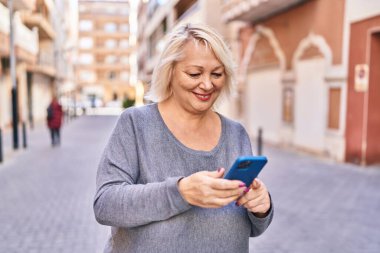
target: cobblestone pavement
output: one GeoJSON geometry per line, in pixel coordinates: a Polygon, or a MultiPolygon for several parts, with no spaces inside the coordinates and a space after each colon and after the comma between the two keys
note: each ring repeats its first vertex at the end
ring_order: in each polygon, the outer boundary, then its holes
{"type": "Polygon", "coordinates": [[[71,122],[63,128],[62,146],[54,149],[50,147],[49,134],[45,127],[41,127],[29,133],[29,148],[25,151],[21,150],[7,156],[5,162],[0,167],[0,252],[45,253],[91,253],[102,252],[109,229],[96,223],[92,208],[92,202],[95,191],[95,180],[97,164],[106,141],[115,122],[116,117],[82,117],[71,122]]]}
{"type": "MultiPolygon", "coordinates": [[[[0,164],[0,252],[45,253],[96,253],[102,251],[109,229],[96,223],[93,216],[92,203],[95,187],[96,168],[100,155],[115,122],[116,117],[98,116],[79,118],[69,123],[63,130],[62,147],[52,149],[49,145],[49,135],[45,128],[37,128],[29,134],[29,148],[25,151],[21,151],[10,154],[4,164],[0,164]]],[[[271,192],[275,207],[275,217],[271,225],[265,233],[259,237],[250,239],[250,252],[261,253],[376,253],[380,252],[380,167],[361,168],[353,165],[341,164],[271,147],[264,147],[264,155],[268,156],[269,162],[261,174],[261,178],[271,192]]]]}
{"type": "Polygon", "coordinates": [[[374,166],[366,168],[352,165],[336,163],[311,157],[307,155],[266,147],[263,154],[268,156],[269,163],[262,172],[261,177],[268,187],[273,198],[275,209],[275,216],[272,224],[264,234],[257,238],[250,239],[250,252],[269,253],[374,253],[380,252],[380,166],[374,166]]]}

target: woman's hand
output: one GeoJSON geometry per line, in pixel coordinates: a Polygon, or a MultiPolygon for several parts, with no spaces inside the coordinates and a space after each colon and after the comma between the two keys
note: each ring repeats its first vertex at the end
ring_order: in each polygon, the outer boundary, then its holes
{"type": "Polygon", "coordinates": [[[216,208],[224,206],[238,199],[242,195],[244,191],[248,189],[243,182],[236,180],[227,180],[222,178],[225,170],[222,168],[217,171],[203,171],[195,173],[187,177],[181,179],[178,183],[178,187],[180,192],[183,197],[189,204],[206,208],[216,208]]]}
{"type": "Polygon", "coordinates": [[[239,206],[243,205],[246,208],[256,216],[261,218],[266,216],[271,204],[270,203],[270,199],[269,194],[265,185],[262,181],[256,178],[253,182],[250,187],[251,189],[238,200],[236,204],[239,206]]]}

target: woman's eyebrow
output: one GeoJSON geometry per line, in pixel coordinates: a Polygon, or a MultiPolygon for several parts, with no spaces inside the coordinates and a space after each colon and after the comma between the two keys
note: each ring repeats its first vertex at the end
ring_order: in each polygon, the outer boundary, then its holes
{"type": "Polygon", "coordinates": [[[224,69],[224,66],[222,65],[220,65],[216,67],[212,70],[224,69]]]}
{"type": "Polygon", "coordinates": [[[198,68],[203,69],[203,66],[195,65],[189,65],[186,67],[194,67],[198,68]]]}
{"type": "MultiPolygon", "coordinates": [[[[203,66],[195,65],[190,65],[186,67],[195,67],[200,69],[204,69],[204,67],[203,66]]],[[[224,68],[224,66],[222,65],[220,65],[215,67],[214,66],[213,71],[216,70],[221,69],[219,68],[224,68]]]]}

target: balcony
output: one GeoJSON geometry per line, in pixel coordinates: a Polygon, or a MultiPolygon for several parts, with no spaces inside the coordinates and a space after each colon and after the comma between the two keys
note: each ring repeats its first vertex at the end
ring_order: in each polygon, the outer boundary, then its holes
{"type": "Polygon", "coordinates": [[[38,33],[37,29],[30,30],[30,29],[23,24],[19,15],[20,14],[16,12],[14,16],[15,34],[14,36],[15,40],[15,45],[21,49],[34,56],[36,56],[38,53],[39,44],[38,33]]]}
{"type": "Polygon", "coordinates": [[[121,63],[116,64],[98,63],[94,64],[78,64],[77,67],[78,70],[86,70],[105,71],[128,71],[130,68],[129,64],[119,64],[121,63]]]}
{"type": "Polygon", "coordinates": [[[132,53],[134,49],[133,47],[125,48],[115,48],[99,47],[95,47],[97,48],[83,49],[79,49],[80,53],[89,53],[99,55],[108,55],[112,54],[117,55],[128,55],[132,53]]]}
{"type": "Polygon", "coordinates": [[[28,66],[28,70],[32,72],[39,73],[44,75],[49,76],[54,78],[56,75],[56,71],[54,59],[54,51],[53,44],[51,43],[40,43],[40,50],[36,64],[28,66]]]}
{"type": "Polygon", "coordinates": [[[36,5],[36,0],[13,0],[14,4],[14,9],[17,10],[34,10],[36,5]]]}
{"type": "Polygon", "coordinates": [[[39,34],[39,38],[42,40],[46,39],[53,40],[55,37],[54,29],[47,19],[40,13],[36,13],[24,12],[21,14],[21,18],[24,24],[28,26],[30,28],[34,27],[38,27],[39,34]]]}
{"type": "Polygon", "coordinates": [[[225,0],[222,9],[224,13],[222,17],[225,22],[236,21],[236,20],[254,23],[268,18],[274,15],[284,11],[302,3],[310,0],[225,0]]]}
{"type": "MultiPolygon", "coordinates": [[[[13,4],[14,8],[15,11],[20,10],[34,10],[36,5],[36,0],[13,0],[13,4]]],[[[8,1],[6,0],[0,0],[0,4],[1,3],[6,6],[8,1]]]]}
{"type": "Polygon", "coordinates": [[[129,33],[117,32],[110,32],[99,30],[96,30],[92,31],[80,31],[79,34],[80,37],[95,37],[107,39],[128,39],[129,37],[129,33]]]}
{"type": "Polygon", "coordinates": [[[79,15],[79,19],[82,20],[95,20],[98,22],[102,22],[106,23],[110,22],[119,23],[129,23],[129,16],[124,16],[126,15],[121,16],[117,15],[112,15],[101,13],[97,14],[87,13],[80,13],[79,15]]]}
{"type": "MultiPolygon", "coordinates": [[[[32,63],[36,61],[36,56],[38,52],[38,44],[39,42],[37,29],[31,30],[22,23],[19,12],[14,13],[14,33],[15,49],[16,55],[18,59],[26,61],[32,63]]],[[[9,22],[9,12],[8,8],[1,4],[0,5],[0,54],[5,55],[9,55],[9,29],[10,31],[9,22]]]]}
{"type": "Polygon", "coordinates": [[[0,55],[8,55],[9,53],[9,11],[4,5],[0,3],[0,55]]]}
{"type": "Polygon", "coordinates": [[[55,37],[54,28],[53,30],[52,24],[50,20],[50,16],[54,8],[54,4],[52,0],[36,0],[36,11],[24,11],[20,12],[21,19],[25,25],[29,27],[29,28],[38,27],[40,40],[44,40],[46,39],[53,40],[55,37]]]}

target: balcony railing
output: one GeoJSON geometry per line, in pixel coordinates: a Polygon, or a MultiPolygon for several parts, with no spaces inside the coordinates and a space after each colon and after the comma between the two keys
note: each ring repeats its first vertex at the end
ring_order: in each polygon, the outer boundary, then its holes
{"type": "Polygon", "coordinates": [[[38,30],[39,29],[35,28],[31,30],[23,24],[20,17],[18,12],[16,12],[14,16],[15,36],[14,34],[15,41],[15,45],[18,46],[33,55],[37,55],[38,51],[39,43],[38,34],[38,30]]]}
{"type": "Polygon", "coordinates": [[[22,18],[24,24],[31,28],[32,27],[38,27],[39,33],[41,39],[48,39],[53,40],[55,37],[55,33],[51,23],[49,23],[49,20],[40,13],[33,13],[25,12],[21,14],[21,20],[22,18]]]}
{"type": "Polygon", "coordinates": [[[4,5],[0,3],[0,32],[4,34],[9,34],[9,12],[8,8],[4,6],[4,5]]]}
{"type": "Polygon", "coordinates": [[[34,10],[36,5],[36,0],[13,0],[14,8],[16,10],[34,10]]]}
{"type": "Polygon", "coordinates": [[[55,62],[54,61],[54,51],[52,47],[50,48],[46,48],[41,49],[39,53],[38,60],[38,64],[43,66],[47,66],[54,67],[55,62]]]}
{"type": "Polygon", "coordinates": [[[249,22],[256,22],[264,19],[293,7],[302,3],[309,0],[225,0],[222,7],[223,11],[223,20],[226,22],[237,20],[249,22]]]}
{"type": "MultiPolygon", "coordinates": [[[[21,20],[18,11],[14,15],[14,33],[15,45],[19,47],[32,55],[37,55],[38,51],[38,33],[37,29],[31,30],[23,24],[21,20]]],[[[9,9],[0,3],[0,32],[9,35],[10,28],[9,25],[9,9]]]]}

